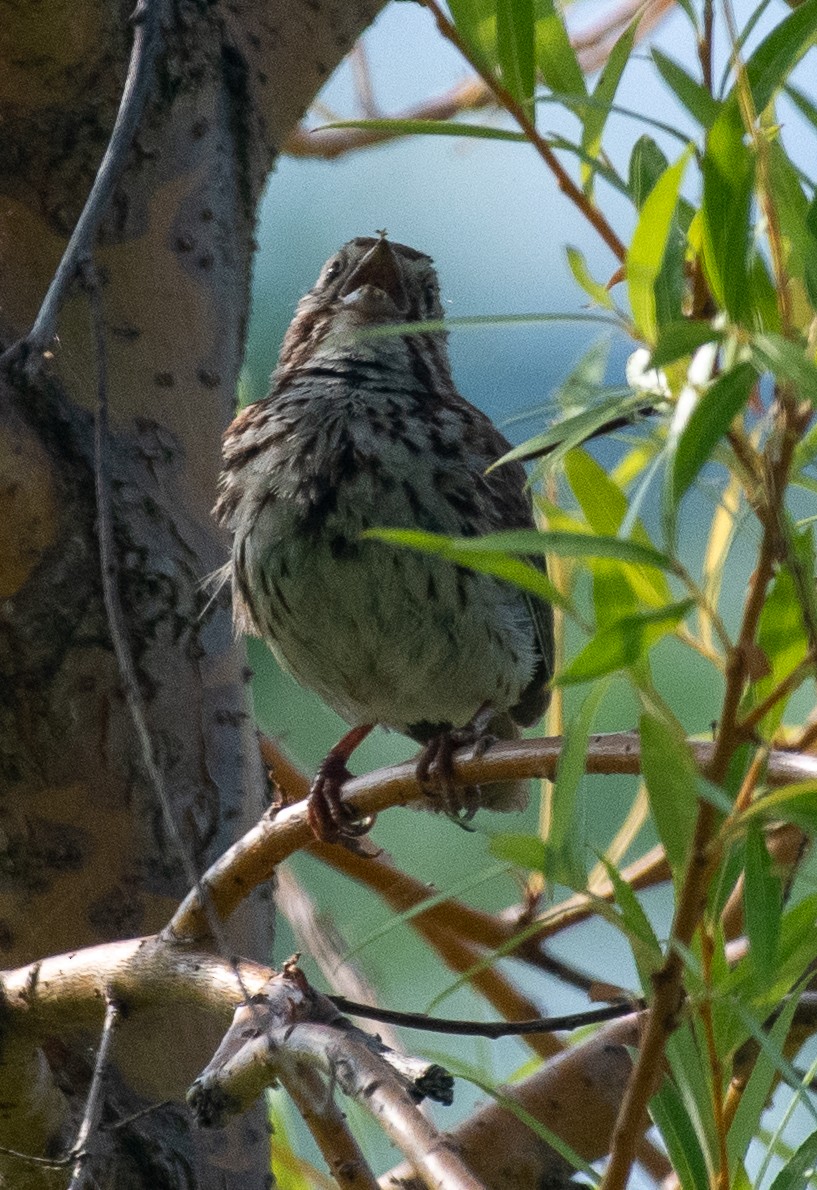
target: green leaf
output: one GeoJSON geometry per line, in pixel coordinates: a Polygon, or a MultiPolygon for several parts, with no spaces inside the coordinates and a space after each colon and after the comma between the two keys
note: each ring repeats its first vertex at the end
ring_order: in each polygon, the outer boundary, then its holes
{"type": "MultiPolygon", "coordinates": [[[[597,623],[601,626],[629,611],[636,611],[640,600],[653,607],[665,606],[672,598],[664,575],[651,567],[645,570],[623,570],[618,559],[600,559],[592,563],[594,582],[594,601],[597,623]]],[[[628,511],[628,504],[626,496],[595,459],[585,451],[574,450],[565,458],[565,475],[591,528],[595,533],[617,538],[628,511]]],[[[637,523],[630,538],[620,537],[619,540],[635,540],[638,545],[652,548],[643,526],[637,523]]]]}
{"type": "Polygon", "coordinates": [[[657,68],[662,77],[684,107],[703,128],[710,129],[718,116],[720,105],[703,84],[694,79],[684,68],[657,48],[653,48],[651,52],[657,68]]]}
{"type": "MultiPolygon", "coordinates": [[[[744,713],[765,699],[778,684],[805,660],[809,647],[808,636],[796,583],[788,565],[782,564],[779,569],[764,603],[759,622],[757,642],[762,656],[768,664],[768,672],[754,681],[742,707],[744,713]]],[[[783,698],[768,713],[758,727],[764,738],[771,739],[782,722],[788,700],[783,698]]]]}
{"type": "Polygon", "coordinates": [[[512,530],[474,538],[454,538],[412,529],[372,529],[364,532],[361,537],[378,539],[388,543],[405,546],[422,552],[441,555],[463,565],[474,565],[473,559],[482,555],[525,554],[540,555],[551,553],[566,557],[607,557],[614,558],[625,564],[651,566],[661,570],[675,571],[676,564],[670,557],[653,548],[632,541],[586,533],[558,531],[512,530]]]}
{"type": "Polygon", "coordinates": [[[497,36],[496,5],[495,0],[450,0],[448,6],[458,32],[466,43],[476,61],[490,72],[497,64],[497,36]]]}
{"type": "Polygon", "coordinates": [[[673,1171],[677,1176],[683,1190],[708,1190],[709,1184],[706,1162],[693,1123],[686,1110],[677,1089],[669,1079],[665,1079],[660,1090],[652,1097],[649,1106],[650,1114],[666,1146],[673,1171]]]}
{"type": "Polygon", "coordinates": [[[616,902],[621,910],[622,920],[638,970],[642,988],[646,995],[650,995],[653,991],[651,977],[660,966],[663,958],[660,945],[652,926],[638,898],[629,884],[623,879],[615,866],[602,855],[601,860],[613,887],[616,902]]]}
{"type": "Polygon", "coordinates": [[[389,136],[406,135],[429,135],[459,137],[466,137],[527,143],[527,136],[523,133],[491,126],[448,120],[402,119],[377,118],[335,121],[320,126],[318,130],[354,128],[381,132],[389,136]]]}
{"type": "Polygon", "coordinates": [[[658,610],[628,615],[607,625],[598,632],[558,678],[558,684],[565,685],[593,680],[609,673],[633,667],[646,657],[651,647],[673,630],[694,608],[694,600],[686,600],[658,610]]]}
{"type": "Polygon", "coordinates": [[[782,911],[782,891],[780,879],[775,875],[762,831],[758,823],[751,823],[747,832],[744,898],[744,908],[747,932],[750,943],[750,951],[759,981],[771,979],[774,975],[778,952],[782,911]]]}
{"type": "Polygon", "coordinates": [[[520,868],[544,874],[546,869],[546,845],[539,836],[510,833],[502,833],[492,836],[489,846],[491,853],[497,858],[515,865],[520,868]]]}
{"type": "Polygon", "coordinates": [[[580,286],[596,304],[611,310],[615,309],[614,303],[606,286],[594,280],[591,276],[584,257],[580,250],[571,246],[567,246],[566,251],[568,263],[574,278],[580,286]]]}
{"type": "Polygon", "coordinates": [[[667,168],[655,184],[642,206],[627,256],[626,271],[630,303],[636,325],[643,338],[653,344],[657,337],[658,325],[656,307],[655,285],[663,262],[683,176],[690,154],[689,148],[675,164],[667,168]]]}
{"type": "Polygon", "coordinates": [[[817,0],[806,0],[783,20],[779,22],[757,47],[746,64],[747,77],[756,111],[761,112],[765,109],[778,89],[783,86],[789,74],[814,42],[817,31],[817,0]]]}
{"type": "Polygon", "coordinates": [[[754,157],[744,143],[744,130],[740,114],[734,103],[725,106],[709,131],[703,163],[703,202],[701,210],[701,224],[703,263],[712,294],[734,321],[751,327],[751,312],[749,273],[750,217],[755,168],[754,157]]]}
{"type": "Polygon", "coordinates": [[[650,361],[650,368],[661,368],[680,359],[690,356],[700,347],[707,343],[723,341],[723,332],[713,329],[710,322],[687,319],[681,319],[662,326],[650,361]]]}
{"type": "Polygon", "coordinates": [[[688,748],[680,732],[652,714],[643,713],[640,722],[642,769],[657,830],[671,867],[676,874],[682,870],[687,858],[697,815],[698,793],[698,772],[688,748]]]}
{"type": "Polygon", "coordinates": [[[531,105],[535,83],[534,45],[534,11],[533,0],[497,0],[497,49],[503,84],[522,106],[531,105]]]}
{"type": "MultiPolygon", "coordinates": [[[[593,99],[599,102],[583,109],[582,147],[589,158],[597,158],[600,154],[603,132],[622,75],[631,54],[639,21],[638,17],[626,29],[613,46],[593,93],[593,99]]],[[[586,193],[591,194],[595,169],[583,164],[581,173],[582,183],[586,193]]]]}
{"type": "Polygon", "coordinates": [[[772,141],[768,147],[769,183],[781,229],[788,245],[786,256],[786,268],[789,273],[802,279],[812,305],[817,304],[817,200],[808,201],[798,175],[780,141],[772,141]]]}
{"type": "Polygon", "coordinates": [[[418,530],[388,529],[373,529],[363,533],[361,537],[376,539],[391,544],[442,557],[451,562],[503,580],[521,588],[556,606],[572,613],[572,606],[541,570],[522,559],[510,556],[517,544],[519,553],[543,554],[548,547],[541,539],[546,536],[533,530],[490,535],[483,538],[454,538],[418,530]],[[521,542],[526,542],[530,548],[524,548],[521,542]]]}
{"type": "Polygon", "coordinates": [[[537,67],[549,90],[573,96],[586,96],[587,90],[585,79],[564,24],[563,19],[553,0],[535,0],[535,50],[537,67]]]}
{"type": "Polygon", "coordinates": [[[514,448],[492,465],[491,470],[513,460],[529,460],[553,454],[559,458],[580,445],[610,423],[615,423],[617,428],[623,422],[637,422],[639,415],[652,412],[656,398],[625,391],[619,395],[600,402],[574,415],[560,420],[547,431],[514,448]]]}
{"type": "Polygon", "coordinates": [[[807,1179],[812,1181],[814,1169],[817,1165],[817,1131],[810,1134],[801,1144],[794,1155],[780,1171],[772,1184],[770,1190],[802,1190],[807,1183],[807,1179]]]}
{"type": "Polygon", "coordinates": [[[770,822],[778,819],[794,823],[810,833],[817,831],[817,762],[815,762],[815,780],[794,783],[773,791],[756,800],[740,817],[739,822],[744,825],[757,817],[770,822]]]}
{"type": "Polygon", "coordinates": [[[754,369],[745,363],[723,374],[702,394],[677,442],[671,468],[672,501],[676,505],[693,482],[734,419],[746,404],[756,380],[754,369]]]}
{"type": "Polygon", "coordinates": [[[583,889],[588,881],[584,856],[586,842],[584,825],[577,812],[579,793],[584,774],[588,740],[600,706],[607,692],[608,684],[602,681],[588,695],[575,716],[571,717],[564,734],[563,745],[552,793],[550,819],[546,842],[548,856],[546,873],[549,879],[576,890],[583,889]]]}
{"type": "Polygon", "coordinates": [[[812,360],[808,358],[803,349],[778,334],[765,333],[754,335],[752,341],[753,359],[758,372],[770,371],[779,379],[785,380],[793,384],[801,397],[817,404],[817,367],[812,360]]]}
{"type": "MultiPolygon", "coordinates": [[[[799,995],[792,995],[782,1006],[779,1014],[769,1030],[757,1028],[764,1042],[740,1101],[728,1134],[727,1142],[730,1164],[744,1158],[752,1139],[756,1134],[761,1116],[768,1104],[768,1099],[776,1073],[784,1073],[790,1065],[782,1053],[799,999],[799,995]]],[[[737,1002],[738,1015],[747,1015],[742,1003],[737,1002]]],[[[800,1182],[797,1190],[803,1190],[800,1182]]]]}
{"type": "Polygon", "coordinates": [[[636,141],[631,154],[628,173],[628,186],[629,192],[637,209],[641,209],[645,200],[654,187],[658,179],[669,167],[668,159],[653,139],[645,134],[636,141]]]}

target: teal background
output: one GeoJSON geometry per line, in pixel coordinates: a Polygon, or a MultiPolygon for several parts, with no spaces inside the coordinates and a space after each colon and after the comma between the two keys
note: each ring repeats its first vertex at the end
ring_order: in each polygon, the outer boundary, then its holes
{"type": "MultiPolygon", "coordinates": [[[[425,250],[436,260],[448,316],[584,310],[587,302],[565,263],[565,244],[581,246],[596,278],[605,282],[617,267],[613,257],[557,188],[538,157],[527,146],[472,140],[415,137],[327,162],[283,158],[271,180],[260,217],[253,309],[241,395],[250,400],[264,396],[280,343],[299,296],[312,285],[324,260],[349,238],[385,227],[392,238],[425,250]]],[[[558,416],[553,393],[597,337],[597,329],[567,323],[471,329],[451,333],[451,356],[458,386],[517,442],[539,431],[558,416]]],[[[466,833],[439,816],[397,809],[381,817],[372,837],[433,891],[475,882],[466,899],[497,911],[519,900],[521,888],[513,873],[483,877],[498,864],[489,852],[490,835],[499,831],[536,831],[538,798],[524,816],[479,815],[476,833],[466,833]]],[[[366,37],[376,98],[384,113],[394,114],[413,101],[445,91],[468,72],[454,50],[437,36],[429,14],[409,2],[390,5],[366,37]]],[[[279,671],[263,645],[250,642],[257,719],[310,773],[343,732],[345,725],[316,699],[279,671]]],[[[422,1012],[455,978],[418,941],[409,927],[399,924],[354,954],[387,1006],[422,1012]]],[[[718,713],[720,682],[698,656],[671,641],[654,652],[657,684],[690,733],[707,733],[718,713]]],[[[392,916],[380,902],[304,855],[291,863],[322,911],[329,913],[350,949],[359,947],[392,916]]],[[[552,951],[606,981],[638,988],[627,947],[612,929],[596,920],[555,940],[552,951]]],[[[530,1058],[528,1049],[513,1040],[499,1044],[406,1033],[407,1047],[439,1057],[453,1069],[470,1064],[489,1081],[507,1079],[530,1058]]],[[[583,797],[591,847],[601,852],[625,815],[635,788],[628,779],[585,779],[583,797]]],[[[640,51],[629,68],[618,101],[695,133],[640,51]]],[[[545,1014],[578,1010],[586,997],[520,965],[504,964],[545,1014]]],[[[356,753],[351,767],[360,773],[413,754],[412,743],[379,730],[356,753]]],[[[751,526],[730,562],[725,585],[725,616],[732,619],[739,610],[752,553],[751,526]]],[[[596,731],[632,728],[638,711],[624,682],[616,682],[602,709],[596,731]]],[[[669,53],[694,69],[694,48],[686,19],[676,12],[654,38],[669,53]]],[[[688,500],[684,547],[691,559],[699,554],[712,503],[705,492],[688,500]]],[[[345,64],[320,99],[342,119],[357,114],[351,69],[345,64]]],[[[644,129],[632,119],[612,117],[606,144],[624,175],[632,143],[644,129]]],[[[438,1006],[442,1015],[489,1018],[491,1010],[464,988],[438,1006]]],[[[484,1096],[460,1080],[454,1107],[433,1113],[441,1126],[450,1126],[484,1096]]],[[[625,241],[633,225],[632,209],[601,185],[602,206],[625,241]]],[[[365,1147],[379,1171],[396,1160],[375,1129],[364,1128],[365,1147]]],[[[667,934],[669,902],[664,889],[644,897],[660,936],[667,934]]],[[[610,343],[609,380],[620,383],[631,345],[618,335],[610,343]]],[[[540,116],[541,130],[575,132],[569,118],[550,106],[540,116]]],[[[273,960],[279,964],[296,946],[282,919],[273,960]]],[[[648,129],[672,160],[680,154],[679,142],[648,129]]],[[[787,10],[773,3],[758,29],[763,32],[787,10]]],[[[621,448],[615,444],[597,448],[598,457],[608,463],[621,448]]],[[[306,974],[321,988],[326,982],[305,957],[306,974]]],[[[635,850],[641,852],[654,840],[644,831],[635,850]]],[[[481,122],[500,120],[488,110],[474,117],[481,122]]],[[[586,691],[568,693],[568,711],[586,691]]],[[[299,1134],[298,1150],[309,1154],[309,1142],[299,1134]]],[[[602,6],[588,4],[584,13],[596,16],[602,6]]],[[[736,4],[739,24],[750,9],[736,4]]],[[[648,521],[658,500],[646,503],[648,521]]]]}

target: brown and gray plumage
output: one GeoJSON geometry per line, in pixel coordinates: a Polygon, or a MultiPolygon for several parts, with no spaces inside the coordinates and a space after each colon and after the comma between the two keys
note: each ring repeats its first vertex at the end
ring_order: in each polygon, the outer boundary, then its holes
{"type": "MultiPolygon", "coordinates": [[[[539,718],[547,704],[553,657],[551,609],[511,585],[360,535],[372,527],[405,527],[467,537],[534,524],[522,466],[510,463],[486,475],[486,469],[510,448],[492,422],[458,393],[451,378],[445,331],[367,338],[359,334],[374,325],[443,318],[436,274],[429,256],[382,238],[354,238],[326,263],[315,285],[300,302],[283,344],[269,396],[240,413],[225,434],[223,470],[216,515],[233,533],[232,570],[234,612],[238,629],[263,637],[285,670],[314,691],[355,729],[322,765],[313,795],[313,827],[324,837],[338,838],[353,830],[336,801],[349,753],[371,725],[382,723],[428,746],[422,769],[432,785],[446,786],[446,741],[460,742],[486,732],[507,737],[539,718]]],[[[526,785],[487,786],[482,804],[504,809],[523,804],[526,785]]]]}

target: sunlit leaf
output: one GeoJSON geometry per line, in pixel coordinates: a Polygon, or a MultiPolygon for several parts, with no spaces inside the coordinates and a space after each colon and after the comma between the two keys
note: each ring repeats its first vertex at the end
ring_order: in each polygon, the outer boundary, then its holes
{"type": "Polygon", "coordinates": [[[535,42],[536,64],[545,83],[550,90],[573,96],[585,96],[587,92],[586,82],[560,13],[553,0],[535,0],[535,42]]]}
{"type": "Polygon", "coordinates": [[[574,278],[583,290],[597,304],[611,310],[615,308],[614,303],[606,286],[594,280],[589,271],[584,255],[575,247],[567,246],[566,251],[568,263],[574,278]]]}
{"type": "Polygon", "coordinates": [[[693,609],[694,601],[688,600],[658,610],[625,616],[601,629],[559,676],[558,683],[565,685],[592,680],[616,671],[633,667],[646,657],[650,649],[677,626],[693,609]]]}
{"type": "Polygon", "coordinates": [[[638,222],[628,250],[626,268],[629,298],[635,322],[643,338],[650,343],[656,342],[658,327],[656,307],[655,285],[666,251],[682,178],[689,158],[689,149],[661,175],[642,205],[638,222]]]}
{"type": "Polygon", "coordinates": [[[452,538],[442,535],[407,529],[371,529],[361,535],[366,538],[372,538],[424,552],[449,557],[462,565],[471,565],[471,560],[483,554],[541,554],[552,553],[566,557],[611,557],[623,563],[674,571],[677,566],[670,557],[655,549],[632,541],[592,534],[553,531],[513,530],[492,534],[477,538],[452,538]]]}
{"type": "Polygon", "coordinates": [[[546,845],[538,835],[526,835],[515,833],[502,833],[493,836],[490,841],[490,851],[497,858],[515,865],[520,868],[543,873],[546,871],[546,845]]]}
{"type": "Polygon", "coordinates": [[[755,109],[761,112],[768,105],[776,90],[783,86],[789,73],[814,43],[817,32],[817,0],[807,0],[777,24],[758,46],[747,61],[746,73],[755,109]]]}
{"type": "MultiPolygon", "coordinates": [[[[593,93],[593,99],[599,102],[583,109],[584,113],[582,136],[582,146],[590,158],[598,158],[601,148],[603,131],[622,75],[632,51],[638,20],[634,20],[615,43],[603,68],[593,93]]],[[[582,183],[588,193],[592,193],[592,183],[595,171],[590,166],[582,166],[582,183]]]]}

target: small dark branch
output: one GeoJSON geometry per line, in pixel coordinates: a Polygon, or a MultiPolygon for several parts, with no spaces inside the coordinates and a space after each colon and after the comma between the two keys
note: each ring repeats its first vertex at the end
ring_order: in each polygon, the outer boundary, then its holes
{"type": "Polygon", "coordinates": [[[351,1015],[375,1020],[404,1027],[446,1034],[484,1037],[492,1039],[529,1034],[565,1031],[601,1023],[633,1013],[634,1006],[643,1009],[644,1004],[635,1005],[630,1001],[610,1005],[606,1007],[561,1016],[506,1023],[500,1022],[460,1021],[448,1018],[431,1017],[421,1013],[411,1013],[382,1009],[376,1006],[361,1004],[336,995],[329,995],[329,999],[342,1011],[351,1015]]]}
{"type": "Polygon", "coordinates": [[[74,1159],[74,1165],[68,1190],[81,1190],[88,1183],[89,1167],[89,1143],[98,1127],[103,1105],[102,1093],[109,1062],[114,1032],[119,1019],[119,1010],[114,1000],[109,998],[107,1003],[104,1022],[83,1118],[71,1154],[74,1159]]]}
{"type": "Polygon", "coordinates": [[[704,0],[703,15],[703,27],[698,47],[699,60],[701,65],[704,86],[712,95],[713,91],[713,41],[714,5],[713,0],[704,0]]]}
{"type": "Polygon", "coordinates": [[[34,369],[39,368],[44,353],[51,348],[56,331],[57,319],[70,287],[91,257],[99,228],[105,215],[115,188],[124,170],[133,139],[143,114],[150,88],[153,67],[160,40],[160,0],[139,0],[130,19],[134,29],[134,38],[126,81],[112,133],[87,200],[29,334],[2,357],[6,363],[20,360],[34,369]]]}

